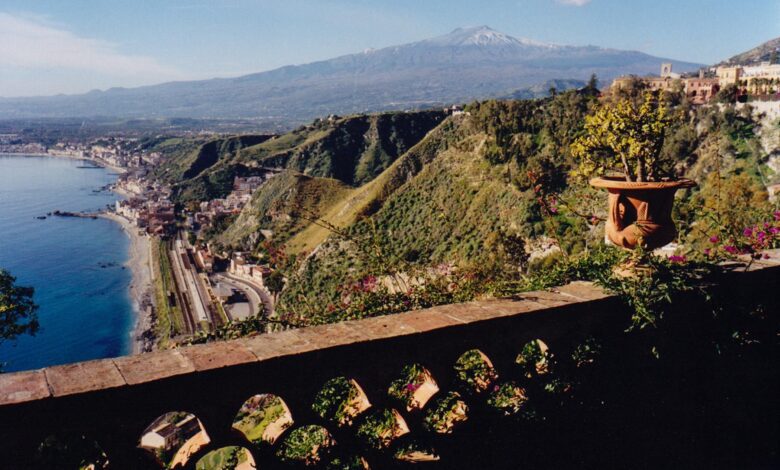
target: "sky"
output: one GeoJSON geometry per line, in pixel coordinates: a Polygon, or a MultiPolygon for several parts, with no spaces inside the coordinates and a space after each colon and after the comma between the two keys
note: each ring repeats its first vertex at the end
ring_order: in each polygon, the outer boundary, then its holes
{"type": "Polygon", "coordinates": [[[715,63],[780,35],[780,0],[279,0],[0,0],[0,96],[5,97],[80,93],[117,86],[132,87],[168,81],[228,77],[269,70],[289,64],[300,64],[365,50],[406,43],[445,34],[458,27],[486,25],[510,35],[559,44],[587,45],[636,50],[662,57],[707,64],[715,63]]]}

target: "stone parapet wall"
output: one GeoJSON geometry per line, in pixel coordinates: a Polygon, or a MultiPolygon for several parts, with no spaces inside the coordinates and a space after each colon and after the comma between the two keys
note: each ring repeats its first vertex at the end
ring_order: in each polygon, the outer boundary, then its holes
{"type": "MultiPolygon", "coordinates": [[[[114,468],[157,468],[137,447],[141,434],[155,418],[173,410],[191,412],[203,423],[212,443],[200,453],[223,446],[242,444],[231,427],[236,412],[250,396],[270,393],[283,398],[297,425],[323,422],[312,410],[311,401],[327,380],[336,376],[349,377],[361,386],[375,409],[398,406],[386,397],[388,384],[407,363],[423,364],[443,391],[456,389],[452,366],[465,351],[479,349],[500,373],[515,367],[517,354],[522,345],[541,337],[553,352],[575,337],[580,339],[595,331],[609,335],[620,335],[626,327],[627,308],[616,298],[589,283],[578,282],[550,290],[525,293],[515,299],[478,301],[386,316],[293,330],[119,358],[91,361],[0,375],[0,447],[5,468],[28,468],[23,456],[31,456],[42,439],[53,432],[80,433],[99,442],[114,468]]],[[[780,266],[771,260],[753,263],[748,271],[731,274],[734,284],[778,286],[780,266]]],[[[273,468],[277,465],[269,452],[254,452],[262,468],[273,468]]],[[[335,429],[336,442],[348,442],[352,438],[335,429]]],[[[421,418],[406,414],[413,431],[421,418]]],[[[460,468],[453,461],[436,468],[460,468]]]]}

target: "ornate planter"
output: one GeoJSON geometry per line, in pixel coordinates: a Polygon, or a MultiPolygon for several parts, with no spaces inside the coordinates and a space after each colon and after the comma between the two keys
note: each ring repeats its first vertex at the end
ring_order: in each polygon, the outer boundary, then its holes
{"type": "Polygon", "coordinates": [[[609,207],[606,234],[609,240],[621,247],[632,249],[638,245],[641,239],[647,249],[659,248],[674,240],[677,234],[676,228],[671,216],[675,193],[678,189],[695,187],[696,183],[688,179],[657,182],[627,182],[620,178],[593,178],[589,183],[594,187],[607,189],[609,193],[608,203],[609,207]]]}

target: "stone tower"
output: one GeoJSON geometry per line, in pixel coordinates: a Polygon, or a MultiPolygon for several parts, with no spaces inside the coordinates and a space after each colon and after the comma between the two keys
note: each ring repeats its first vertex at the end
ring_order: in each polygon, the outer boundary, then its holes
{"type": "Polygon", "coordinates": [[[663,78],[667,78],[671,77],[672,73],[672,63],[662,63],[660,76],[663,78]]]}

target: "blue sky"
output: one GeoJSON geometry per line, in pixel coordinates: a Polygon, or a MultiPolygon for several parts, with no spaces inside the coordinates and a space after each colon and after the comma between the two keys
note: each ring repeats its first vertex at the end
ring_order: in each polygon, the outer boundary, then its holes
{"type": "Polygon", "coordinates": [[[0,0],[0,96],[21,96],[84,92],[116,86],[136,86],[174,80],[233,76],[329,58],[358,51],[409,42],[443,34],[461,26],[488,25],[509,35],[562,44],[587,45],[639,50],[659,56],[695,62],[713,63],[780,35],[780,0],[385,0],[0,0]]]}

